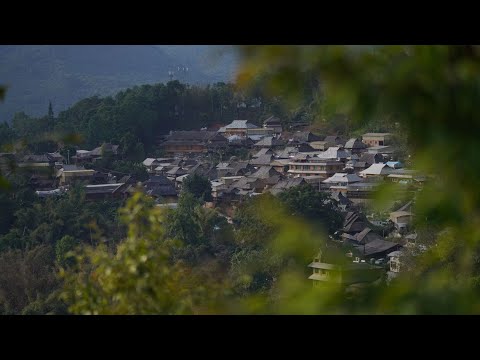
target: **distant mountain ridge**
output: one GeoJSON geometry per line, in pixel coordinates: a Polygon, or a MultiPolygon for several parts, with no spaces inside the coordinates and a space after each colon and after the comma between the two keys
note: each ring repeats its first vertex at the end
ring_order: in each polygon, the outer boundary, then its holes
{"type": "Polygon", "coordinates": [[[10,121],[15,113],[22,111],[33,116],[40,116],[47,113],[49,101],[52,101],[54,112],[58,113],[82,98],[96,95],[105,96],[135,85],[164,82],[174,79],[193,84],[205,84],[223,81],[227,82],[233,79],[238,61],[233,46],[186,45],[22,45],[0,45],[0,83],[9,86],[4,103],[0,103],[0,122],[10,121]]]}

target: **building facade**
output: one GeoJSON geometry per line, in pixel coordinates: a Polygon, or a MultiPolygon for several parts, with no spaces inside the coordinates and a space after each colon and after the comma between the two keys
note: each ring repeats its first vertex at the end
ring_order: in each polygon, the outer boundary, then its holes
{"type": "Polygon", "coordinates": [[[308,157],[304,159],[294,159],[288,163],[289,168],[288,173],[293,176],[320,176],[326,179],[332,176],[337,172],[341,172],[345,165],[341,162],[336,160],[326,160],[318,159],[314,157],[308,157]]]}
{"type": "Polygon", "coordinates": [[[392,134],[390,133],[367,133],[362,136],[362,141],[368,146],[384,146],[389,144],[391,140],[392,134]]]}

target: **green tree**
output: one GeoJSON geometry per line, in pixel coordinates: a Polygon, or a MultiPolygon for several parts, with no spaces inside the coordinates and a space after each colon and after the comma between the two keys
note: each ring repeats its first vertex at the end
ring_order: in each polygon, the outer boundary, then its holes
{"type": "Polygon", "coordinates": [[[52,105],[51,101],[49,101],[48,114],[48,131],[53,131],[54,129],[55,123],[54,118],[54,114],[52,105]]]}
{"type": "MultiPolygon", "coordinates": [[[[58,288],[59,282],[53,264],[54,253],[52,248],[46,245],[42,245],[26,251],[16,250],[9,250],[0,253],[0,312],[4,314],[19,314],[30,305],[35,302],[39,305],[44,304],[52,293],[58,288]]],[[[54,299],[49,299],[49,311],[54,311],[53,306],[54,299]]]]}
{"type": "Polygon", "coordinates": [[[11,127],[10,127],[8,123],[4,122],[5,123],[0,123],[0,151],[3,152],[7,150],[12,144],[15,138],[15,134],[11,127]]]}
{"type": "Polygon", "coordinates": [[[331,235],[341,227],[343,219],[336,205],[336,201],[331,198],[327,193],[317,191],[315,188],[308,184],[287,189],[278,195],[280,200],[294,216],[301,216],[313,222],[321,224],[331,235]]]}
{"type": "Polygon", "coordinates": [[[0,236],[8,232],[14,222],[15,218],[14,214],[16,209],[15,202],[4,192],[0,192],[0,236]]]}
{"type": "Polygon", "coordinates": [[[197,222],[196,209],[201,206],[199,200],[197,200],[191,192],[182,192],[179,198],[178,207],[169,214],[167,223],[168,233],[169,236],[180,240],[186,244],[197,244],[202,241],[200,224],[197,222]]]}
{"type": "Polygon", "coordinates": [[[123,212],[123,220],[128,226],[128,235],[125,241],[120,244],[114,254],[109,253],[103,246],[85,249],[77,258],[75,271],[71,270],[63,271],[62,276],[65,282],[65,289],[62,296],[70,305],[70,311],[77,314],[189,314],[196,311],[200,300],[213,297],[213,293],[204,291],[208,284],[200,285],[196,275],[180,264],[171,264],[169,260],[170,255],[171,242],[165,240],[162,210],[154,206],[153,202],[145,198],[141,193],[137,193],[128,202],[123,212]]]}
{"type": "Polygon", "coordinates": [[[182,190],[190,193],[195,196],[195,198],[199,199],[202,201],[212,201],[212,196],[211,194],[212,190],[210,181],[205,177],[203,177],[197,174],[194,174],[187,177],[184,181],[182,190]]]}
{"type": "Polygon", "coordinates": [[[148,179],[149,175],[145,167],[142,163],[135,162],[123,160],[114,161],[111,167],[111,170],[127,175],[127,174],[132,176],[138,181],[144,181],[148,179]]]}
{"type": "Polygon", "coordinates": [[[64,266],[69,263],[71,263],[69,258],[68,257],[68,253],[73,251],[74,249],[78,244],[74,237],[68,235],[64,235],[59,241],[58,240],[55,246],[55,254],[56,260],[59,265],[64,266]]]}

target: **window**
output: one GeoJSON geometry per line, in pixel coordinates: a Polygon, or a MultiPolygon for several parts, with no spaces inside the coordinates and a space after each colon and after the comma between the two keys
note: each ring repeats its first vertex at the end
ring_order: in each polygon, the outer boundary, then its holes
{"type": "Polygon", "coordinates": [[[379,141],[379,143],[378,141],[379,145],[383,146],[384,142],[385,141],[379,141]]]}
{"type": "Polygon", "coordinates": [[[315,268],[314,269],[314,274],[318,274],[319,273],[319,269],[315,268]]]}

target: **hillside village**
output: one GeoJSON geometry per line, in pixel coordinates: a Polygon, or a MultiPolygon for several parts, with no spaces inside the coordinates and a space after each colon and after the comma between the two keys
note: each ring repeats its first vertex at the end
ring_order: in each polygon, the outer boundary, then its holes
{"type": "Polygon", "coordinates": [[[343,138],[338,136],[314,134],[307,129],[284,130],[280,120],[272,116],[264,121],[262,128],[246,120],[233,120],[230,124],[190,131],[172,131],[158,140],[158,147],[164,156],[146,158],[142,163],[150,178],[142,181],[132,174],[96,169],[93,165],[106,156],[113,158],[119,157],[118,145],[105,143],[92,150],[80,149],[66,158],[57,152],[19,156],[14,153],[0,153],[2,173],[8,173],[10,168],[15,167],[29,174],[30,183],[39,197],[62,196],[74,183],[83,182],[86,198],[92,201],[111,198],[127,198],[140,186],[145,193],[155,198],[158,206],[175,207],[184,179],[196,174],[206,178],[211,182],[213,201],[205,205],[219,210],[230,221],[237,205],[246,199],[265,193],[278,194],[295,186],[308,185],[328,194],[344,215],[344,223],[309,265],[312,271],[310,278],[314,286],[328,280],[345,284],[370,283],[384,278],[391,279],[402,270],[402,257],[419,249],[416,243],[417,235],[411,225],[414,217],[415,194],[427,179],[424,175],[405,167],[405,160],[397,157],[391,133],[367,133],[357,138],[343,138]],[[398,184],[397,191],[412,194],[404,204],[392,199],[392,212],[374,215],[368,210],[375,191],[380,185],[390,182],[398,184]],[[329,254],[345,248],[347,243],[349,251],[341,256],[342,261],[337,261],[329,254]]]}

